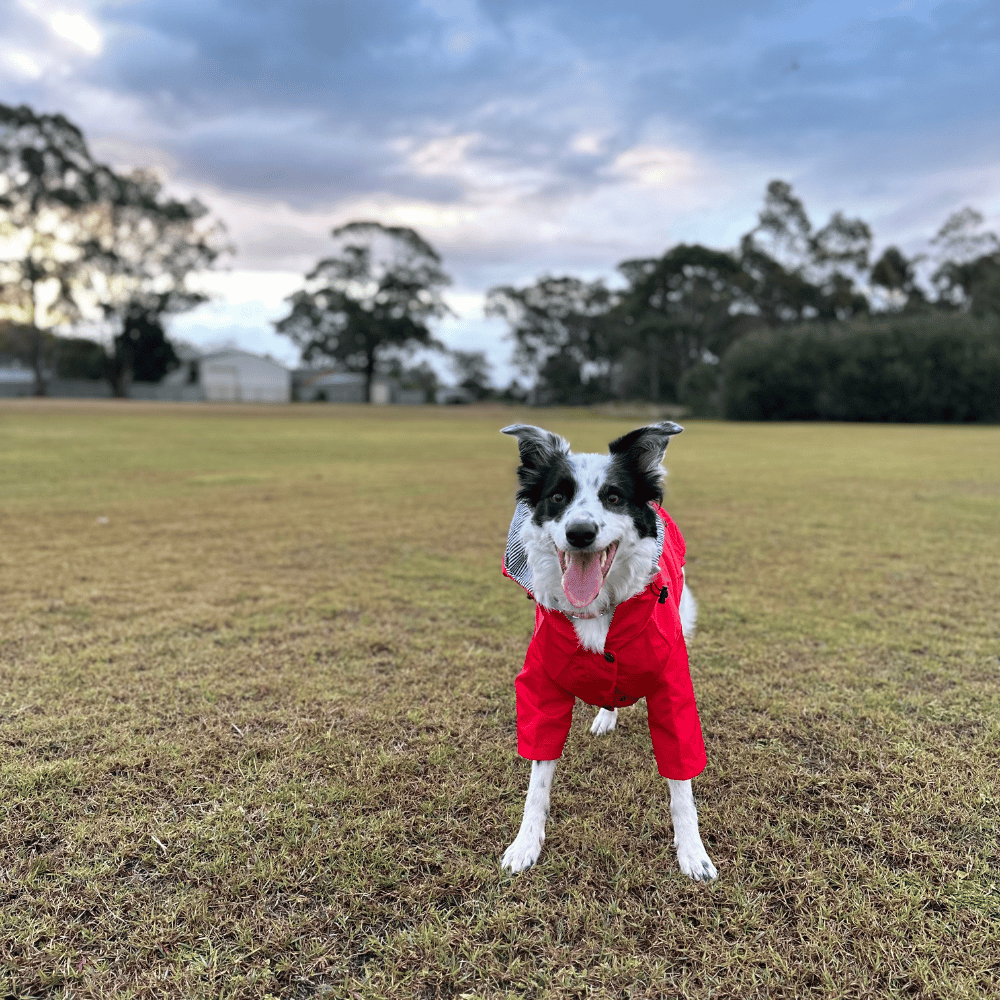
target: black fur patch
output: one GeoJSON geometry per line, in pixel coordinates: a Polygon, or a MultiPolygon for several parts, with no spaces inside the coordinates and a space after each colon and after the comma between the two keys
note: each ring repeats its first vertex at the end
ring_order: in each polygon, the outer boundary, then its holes
{"type": "Polygon", "coordinates": [[[520,486],[516,499],[526,501],[533,509],[533,521],[537,524],[558,518],[575,495],[577,486],[569,459],[563,451],[548,454],[548,463],[540,466],[522,464],[517,470],[520,486]]]}
{"type": "Polygon", "coordinates": [[[637,429],[611,442],[609,446],[612,461],[607,484],[616,483],[618,494],[622,496],[641,536],[648,537],[656,535],[656,516],[647,505],[651,501],[661,504],[663,499],[661,462],[671,436],[683,429],[670,421],[637,429]]]}
{"type": "Polygon", "coordinates": [[[576,483],[566,449],[566,442],[552,433],[530,425],[512,425],[503,429],[502,433],[517,436],[521,465],[516,469],[520,487],[516,495],[518,501],[523,501],[533,508],[535,523],[557,518],[576,491],[576,483]],[[559,494],[563,497],[562,501],[555,499],[559,494]]]}
{"type": "Polygon", "coordinates": [[[645,474],[637,476],[635,468],[624,460],[624,456],[613,456],[606,479],[597,493],[604,508],[611,512],[630,516],[641,538],[657,536],[657,516],[648,505],[649,500],[658,500],[663,495],[660,490],[657,496],[650,488],[650,484],[645,474]],[[609,500],[610,493],[618,496],[620,503],[612,504],[609,500]]]}

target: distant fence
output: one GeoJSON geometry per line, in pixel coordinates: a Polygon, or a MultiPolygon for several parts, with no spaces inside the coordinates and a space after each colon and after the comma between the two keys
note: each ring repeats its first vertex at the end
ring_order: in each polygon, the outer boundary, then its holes
{"type": "MultiPolygon", "coordinates": [[[[195,402],[208,400],[204,388],[197,384],[132,382],[128,398],[146,401],[195,402]]],[[[99,379],[68,379],[50,378],[47,383],[47,396],[53,398],[76,399],[113,399],[109,383],[99,379]]],[[[324,385],[307,397],[309,401],[335,403],[341,402],[360,403],[364,401],[363,384],[352,383],[343,385],[324,385]]],[[[0,399],[34,397],[34,377],[30,373],[18,372],[18,377],[0,378],[0,399]]],[[[393,388],[385,393],[383,398],[376,398],[374,402],[416,405],[426,402],[424,391],[393,388]]]]}
{"type": "MultiPolygon", "coordinates": [[[[85,399],[113,399],[109,382],[98,379],[64,379],[54,378],[47,381],[47,396],[54,398],[85,399]]],[[[179,401],[205,401],[205,394],[200,386],[178,385],[164,385],[140,382],[132,382],[128,398],[140,400],[179,401]]],[[[34,396],[34,377],[12,380],[0,379],[0,398],[21,398],[34,396]]]]}

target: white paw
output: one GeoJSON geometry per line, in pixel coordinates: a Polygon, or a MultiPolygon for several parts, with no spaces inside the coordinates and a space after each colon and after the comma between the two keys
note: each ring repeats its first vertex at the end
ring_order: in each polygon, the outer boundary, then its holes
{"type": "Polygon", "coordinates": [[[681,870],[694,881],[711,881],[717,878],[717,871],[699,839],[696,843],[677,845],[677,855],[681,870]]]}
{"type": "Polygon", "coordinates": [[[544,834],[530,833],[526,835],[519,833],[516,839],[507,849],[503,855],[501,865],[502,869],[508,870],[513,874],[521,873],[535,864],[539,858],[544,840],[544,834]]]}
{"type": "Polygon", "coordinates": [[[590,728],[591,733],[598,736],[607,734],[615,730],[617,719],[617,709],[608,710],[601,708],[597,714],[590,728]]]}

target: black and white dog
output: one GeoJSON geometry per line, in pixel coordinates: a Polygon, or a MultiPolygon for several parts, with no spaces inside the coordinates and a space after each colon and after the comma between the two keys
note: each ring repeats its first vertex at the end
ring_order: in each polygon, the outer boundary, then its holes
{"type": "Polygon", "coordinates": [[[517,874],[537,862],[543,844],[553,776],[569,728],[576,696],[599,708],[590,731],[599,736],[615,730],[618,709],[645,696],[659,772],[669,780],[675,846],[682,871],[696,881],[715,879],[717,872],[702,843],[690,779],[705,767],[704,746],[691,687],[684,636],[693,632],[698,606],[683,580],[684,542],[675,524],[661,507],[664,453],[670,437],[683,429],[668,421],[631,432],[609,444],[609,455],[573,454],[564,438],[530,425],[512,425],[502,430],[518,439],[520,456],[518,500],[504,561],[504,573],[519,582],[536,601],[536,627],[522,673],[517,677],[518,752],[533,763],[522,822],[516,838],[503,855],[502,867],[517,874]]]}

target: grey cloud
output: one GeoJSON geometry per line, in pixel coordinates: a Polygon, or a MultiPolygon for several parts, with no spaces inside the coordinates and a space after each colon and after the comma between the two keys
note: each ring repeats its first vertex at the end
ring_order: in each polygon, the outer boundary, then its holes
{"type": "MultiPolygon", "coordinates": [[[[998,68],[997,15],[992,0],[943,3],[929,16],[874,18],[863,0],[833,6],[772,0],[686,4],[639,0],[611,5],[593,0],[486,0],[462,8],[404,0],[143,0],[107,3],[101,10],[107,47],[84,81],[139,101],[184,181],[320,209],[353,195],[386,194],[452,204],[470,199],[476,179],[445,162],[433,171],[415,169],[410,154],[422,141],[473,134],[464,154],[484,176],[533,175],[522,197],[543,204],[621,182],[608,167],[618,153],[639,143],[679,142],[718,162],[774,162],[787,177],[798,163],[828,163],[828,177],[865,179],[877,168],[887,180],[904,173],[960,165],[996,156],[998,68]],[[588,152],[573,149],[573,137],[586,129],[601,134],[601,144],[588,152]]],[[[59,90],[57,83],[35,85],[48,109],[59,90]]],[[[0,0],[0,13],[21,16],[9,0],[0,0]]]]}
{"type": "Polygon", "coordinates": [[[552,190],[572,190],[597,183],[610,155],[634,142],[653,119],[669,119],[709,149],[798,156],[848,135],[879,134],[886,138],[963,121],[994,124],[996,115],[987,81],[996,78],[996,15],[991,3],[978,0],[942,4],[930,23],[906,16],[846,23],[833,38],[786,37],[779,43],[740,49],[741,34],[773,19],[778,35],[789,5],[772,0],[736,5],[719,0],[693,5],[636,2],[614,5],[558,0],[542,5],[516,0],[482,0],[482,22],[490,29],[464,54],[447,49],[448,20],[417,3],[359,0],[275,4],[249,0],[204,2],[153,0],[106,11],[123,33],[101,67],[110,82],[158,102],[166,92],[181,128],[175,154],[191,165],[193,175],[241,189],[295,192],[297,200],[325,200],[366,186],[441,200],[462,197],[461,182],[413,177],[391,142],[402,135],[431,137],[474,128],[484,136],[476,151],[486,165],[527,168],[544,165],[556,178],[552,190]],[[320,134],[259,133],[251,143],[225,136],[184,140],[183,123],[233,109],[256,110],[265,120],[284,111],[313,111],[320,134]],[[588,87],[606,88],[619,106],[606,154],[583,157],[568,150],[569,138],[587,119],[586,103],[571,108],[566,80],[588,87]],[[559,34],[565,45],[546,44],[546,37],[521,30],[529,22],[559,34]]]}

